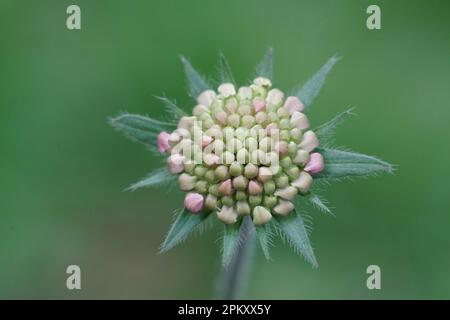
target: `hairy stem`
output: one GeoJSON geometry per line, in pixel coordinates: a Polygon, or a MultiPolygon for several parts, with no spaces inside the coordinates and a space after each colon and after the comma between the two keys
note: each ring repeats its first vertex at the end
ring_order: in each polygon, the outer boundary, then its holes
{"type": "Polygon", "coordinates": [[[223,268],[217,284],[216,298],[227,300],[240,299],[246,289],[247,285],[248,276],[252,261],[255,245],[255,234],[252,221],[250,217],[246,217],[240,230],[239,240],[242,245],[238,248],[236,253],[227,269],[223,268]]]}

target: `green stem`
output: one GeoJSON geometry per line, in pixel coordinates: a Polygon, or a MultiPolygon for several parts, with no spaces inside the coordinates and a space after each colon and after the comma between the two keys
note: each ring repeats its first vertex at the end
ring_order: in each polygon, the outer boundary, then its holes
{"type": "Polygon", "coordinates": [[[222,272],[219,278],[217,286],[217,291],[216,295],[217,299],[231,300],[236,299],[240,299],[247,287],[247,282],[255,247],[255,234],[252,221],[250,217],[246,217],[240,230],[239,240],[242,244],[238,249],[230,264],[227,269],[222,268],[222,272]]]}

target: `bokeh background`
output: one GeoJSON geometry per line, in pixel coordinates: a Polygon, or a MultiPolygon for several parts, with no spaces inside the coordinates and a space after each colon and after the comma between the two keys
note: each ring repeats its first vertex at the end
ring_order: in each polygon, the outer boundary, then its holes
{"type": "Polygon", "coordinates": [[[211,298],[219,265],[219,233],[215,229],[194,237],[165,255],[157,255],[157,250],[172,220],[172,211],[180,206],[181,195],[164,189],[147,189],[129,193],[121,190],[158,166],[145,147],[130,142],[107,125],[106,118],[121,111],[162,116],[162,104],[153,96],[164,94],[174,98],[186,108],[192,108],[178,55],[183,52],[204,74],[213,74],[220,49],[228,57],[238,82],[245,85],[259,59],[270,45],[275,49],[275,85],[287,90],[304,81],[332,55],[338,52],[343,58],[336,66],[310,112],[313,124],[320,124],[352,105],[357,114],[339,128],[337,136],[337,145],[378,156],[397,165],[396,176],[385,175],[374,178],[336,183],[323,191],[335,210],[336,218],[308,209],[314,224],[312,239],[321,268],[314,270],[278,240],[272,250],[273,261],[268,262],[257,252],[246,298],[337,299],[450,298],[450,179],[449,121],[450,117],[450,3],[446,1],[368,1],[364,0],[292,1],[235,0],[219,1],[65,1],[32,1],[0,0],[0,298],[161,298],[211,298]],[[65,26],[67,5],[77,3],[82,10],[82,31],[68,31],[65,26]],[[366,7],[373,3],[381,5],[383,29],[370,32],[366,27],[366,7]],[[66,290],[66,268],[71,263],[82,268],[82,291],[66,290]],[[366,287],[366,267],[373,263],[382,268],[382,290],[369,291],[366,287]]]}

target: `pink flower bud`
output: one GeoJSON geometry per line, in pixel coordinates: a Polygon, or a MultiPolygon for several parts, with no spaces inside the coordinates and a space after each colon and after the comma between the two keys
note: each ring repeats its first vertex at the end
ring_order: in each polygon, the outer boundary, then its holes
{"type": "Polygon", "coordinates": [[[312,130],[305,132],[303,136],[302,142],[300,143],[300,147],[305,150],[309,152],[310,152],[320,145],[316,135],[312,130]]]}
{"type": "Polygon", "coordinates": [[[303,130],[308,128],[309,126],[309,121],[305,114],[300,112],[295,111],[295,112],[292,113],[290,121],[292,127],[294,127],[303,130]]]}
{"type": "Polygon", "coordinates": [[[292,182],[292,185],[298,189],[301,193],[307,193],[310,189],[313,182],[311,175],[304,171],[303,170],[300,174],[299,178],[292,182]]]}
{"type": "Polygon", "coordinates": [[[266,127],[266,131],[267,135],[271,136],[271,135],[275,134],[278,129],[278,127],[276,123],[271,123],[266,127]]]}
{"type": "Polygon", "coordinates": [[[263,184],[264,183],[271,179],[272,175],[272,171],[269,168],[265,167],[260,167],[259,169],[258,176],[259,182],[260,180],[263,184]]]}
{"type": "Polygon", "coordinates": [[[216,119],[220,124],[225,125],[226,125],[227,121],[227,117],[228,117],[227,113],[225,111],[222,111],[218,112],[215,116],[216,119]]]}
{"type": "Polygon", "coordinates": [[[312,153],[310,156],[310,160],[305,167],[304,170],[312,174],[321,172],[324,168],[324,161],[323,156],[319,153],[312,153]]]}
{"type": "Polygon", "coordinates": [[[204,161],[207,166],[211,166],[215,164],[218,164],[220,160],[220,157],[215,154],[208,154],[204,155],[204,161]]]}
{"type": "Polygon", "coordinates": [[[284,216],[288,215],[290,212],[294,210],[294,206],[291,201],[282,200],[280,199],[278,204],[273,208],[273,211],[278,214],[284,216]]]}
{"type": "Polygon", "coordinates": [[[263,189],[263,187],[257,182],[253,180],[252,179],[249,183],[248,188],[249,194],[252,195],[258,195],[262,193],[263,189]]]}
{"type": "Polygon", "coordinates": [[[190,117],[181,117],[178,124],[178,128],[183,129],[190,129],[193,125],[196,119],[196,117],[194,116],[190,117]]]}
{"type": "Polygon", "coordinates": [[[164,132],[160,132],[157,138],[157,143],[158,149],[160,153],[163,153],[169,150],[170,148],[169,139],[171,135],[166,132],[162,131],[164,132]]]}
{"type": "Polygon", "coordinates": [[[289,96],[286,100],[283,107],[288,110],[290,114],[291,114],[296,111],[301,112],[304,110],[304,106],[303,104],[297,97],[293,96],[289,96]]]}
{"type": "Polygon", "coordinates": [[[167,159],[168,169],[170,173],[175,174],[180,173],[184,171],[184,167],[183,160],[184,162],[184,157],[179,154],[173,154],[167,159]]]}
{"type": "Polygon", "coordinates": [[[293,200],[296,195],[298,192],[298,191],[295,187],[289,186],[283,189],[280,189],[275,192],[275,195],[287,200],[293,200]]]}
{"type": "Polygon", "coordinates": [[[194,193],[190,192],[192,193],[187,193],[185,197],[184,204],[185,208],[189,210],[190,212],[195,213],[199,212],[203,207],[204,199],[202,195],[198,193],[194,193]]]}
{"type": "Polygon", "coordinates": [[[257,97],[253,100],[252,104],[255,111],[256,112],[258,112],[265,108],[266,104],[265,100],[259,97],[257,97]]]}
{"type": "Polygon", "coordinates": [[[213,140],[213,138],[209,136],[203,136],[202,139],[202,147],[205,147],[209,145],[213,140]]]}
{"type": "Polygon", "coordinates": [[[212,90],[208,90],[204,91],[198,96],[197,101],[200,104],[209,107],[213,102],[216,96],[215,92],[212,90]]]}
{"type": "Polygon", "coordinates": [[[274,147],[276,152],[281,155],[284,155],[288,153],[288,143],[285,141],[278,141],[275,143],[275,147],[274,147]]]}
{"type": "Polygon", "coordinates": [[[228,179],[226,180],[220,184],[218,189],[219,191],[222,195],[231,196],[233,193],[232,183],[231,179],[228,179]]]}

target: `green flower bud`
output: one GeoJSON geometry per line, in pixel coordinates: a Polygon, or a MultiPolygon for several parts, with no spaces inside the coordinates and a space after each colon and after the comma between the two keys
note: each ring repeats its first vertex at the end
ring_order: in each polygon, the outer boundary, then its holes
{"type": "Polygon", "coordinates": [[[195,163],[191,162],[186,162],[184,168],[185,166],[185,171],[190,174],[193,175],[194,175],[194,170],[196,166],[195,163]]]}
{"type": "Polygon", "coordinates": [[[274,182],[272,181],[266,181],[268,182],[264,183],[264,191],[266,195],[272,195],[275,191],[276,190],[276,186],[274,182]]]}
{"type": "Polygon", "coordinates": [[[262,198],[260,195],[255,195],[257,196],[250,195],[248,199],[248,203],[249,201],[250,205],[255,206],[261,204],[262,198]]]}
{"type": "Polygon", "coordinates": [[[231,207],[234,205],[234,201],[232,197],[230,196],[223,196],[221,199],[223,205],[231,207]]]}
{"type": "Polygon", "coordinates": [[[208,187],[208,185],[206,181],[202,180],[201,181],[197,181],[195,184],[195,190],[200,193],[205,194],[203,193],[207,193],[208,187]]]}
{"type": "Polygon", "coordinates": [[[307,150],[299,149],[296,153],[294,159],[293,157],[293,162],[298,165],[305,166],[309,161],[310,157],[309,152],[305,151],[307,150]]]}
{"type": "Polygon", "coordinates": [[[258,144],[257,139],[256,139],[252,137],[247,137],[245,141],[245,146],[246,148],[250,153],[258,149],[258,144]]]}
{"type": "Polygon", "coordinates": [[[250,128],[254,125],[255,121],[255,118],[253,116],[249,115],[244,115],[242,118],[242,125],[246,128],[250,128]]]}
{"type": "Polygon", "coordinates": [[[252,163],[248,163],[245,167],[244,171],[244,175],[249,179],[255,178],[258,174],[258,167],[252,163]]]}
{"type": "Polygon", "coordinates": [[[207,171],[208,169],[200,165],[195,167],[194,174],[199,178],[203,177],[207,171]]]}
{"type": "Polygon", "coordinates": [[[293,180],[297,179],[300,175],[300,169],[296,166],[291,166],[286,172],[290,179],[293,180]]]}
{"type": "Polygon", "coordinates": [[[236,158],[238,163],[239,162],[241,164],[245,164],[249,162],[250,158],[248,151],[245,149],[240,149],[237,153],[236,158]]]}
{"type": "Polygon", "coordinates": [[[292,141],[288,143],[288,152],[289,156],[293,157],[295,156],[298,149],[297,144],[294,142],[292,141]]]}
{"type": "Polygon", "coordinates": [[[218,189],[218,185],[216,184],[212,185],[210,185],[208,189],[208,193],[217,197],[218,195],[219,197],[220,193],[218,189]]]}
{"type": "Polygon", "coordinates": [[[268,117],[268,121],[272,123],[274,123],[278,121],[278,117],[276,113],[274,112],[269,112],[267,116],[268,117]]]}
{"type": "Polygon", "coordinates": [[[217,180],[215,174],[216,173],[212,170],[208,170],[205,174],[204,177],[207,182],[212,183],[216,182],[217,180]]]}
{"type": "Polygon", "coordinates": [[[294,128],[290,130],[290,137],[295,143],[299,144],[301,142],[302,138],[302,133],[301,129],[297,128],[294,128]]]}
{"type": "Polygon", "coordinates": [[[249,204],[245,201],[238,201],[236,204],[236,210],[239,215],[246,215],[250,214],[250,208],[249,204]]]}
{"type": "Polygon", "coordinates": [[[279,121],[279,128],[282,129],[289,129],[290,127],[290,121],[287,119],[283,119],[279,121]]]}
{"type": "Polygon", "coordinates": [[[265,207],[270,208],[274,207],[277,203],[277,197],[275,196],[267,196],[267,194],[264,198],[263,203],[265,207]]]}
{"type": "Polygon", "coordinates": [[[228,116],[227,121],[228,125],[229,125],[235,128],[239,127],[240,123],[240,116],[237,114],[232,114],[228,116]]]}
{"type": "Polygon", "coordinates": [[[271,138],[267,137],[266,137],[262,139],[261,139],[259,143],[259,149],[263,151],[264,152],[270,152],[272,148],[272,142],[271,138]]]}
{"type": "Polygon", "coordinates": [[[227,141],[230,139],[234,138],[234,132],[235,130],[231,127],[224,127],[222,131],[224,140],[227,141]]]}
{"type": "Polygon", "coordinates": [[[213,143],[213,149],[215,154],[218,155],[222,155],[225,149],[225,145],[223,141],[221,140],[214,140],[213,143]]]}
{"type": "Polygon", "coordinates": [[[236,129],[234,133],[235,136],[239,141],[244,142],[245,140],[249,135],[249,129],[240,127],[236,129]]]}
{"type": "Polygon", "coordinates": [[[228,140],[226,144],[226,150],[232,153],[236,153],[238,150],[242,149],[243,145],[241,141],[240,140],[236,138],[231,138],[233,139],[228,140]]]}
{"type": "Polygon", "coordinates": [[[217,204],[217,197],[211,194],[208,194],[206,197],[205,202],[204,204],[206,208],[210,210],[214,210],[216,208],[217,204]]]}
{"type": "Polygon", "coordinates": [[[236,162],[232,162],[230,166],[230,175],[234,177],[241,175],[243,171],[243,167],[239,162],[235,161],[236,162]]]}
{"type": "Polygon", "coordinates": [[[287,141],[290,139],[290,132],[287,130],[281,130],[280,133],[280,137],[279,135],[280,140],[287,141]]]}
{"type": "Polygon", "coordinates": [[[287,175],[283,174],[282,174],[277,177],[276,177],[275,181],[277,189],[278,188],[284,188],[288,186],[289,186],[289,179],[287,175]]]}
{"type": "Polygon", "coordinates": [[[233,187],[237,190],[243,191],[246,190],[248,183],[248,179],[241,175],[233,179],[233,187]]]}
{"type": "Polygon", "coordinates": [[[280,160],[280,164],[283,169],[286,169],[291,167],[292,165],[292,161],[290,157],[286,156],[284,157],[280,160]]]}
{"type": "Polygon", "coordinates": [[[255,226],[263,225],[270,221],[272,217],[272,216],[268,210],[261,206],[256,206],[253,210],[253,222],[255,226]]]}
{"type": "Polygon", "coordinates": [[[229,178],[229,174],[227,166],[223,165],[219,165],[215,170],[215,174],[217,178],[221,181],[225,180],[229,178]]]}
{"type": "Polygon", "coordinates": [[[280,108],[277,110],[277,114],[278,118],[288,118],[290,116],[289,111],[285,108],[280,108]]]}
{"type": "Polygon", "coordinates": [[[235,159],[235,157],[233,153],[229,151],[226,151],[222,153],[221,158],[221,162],[224,164],[228,165],[232,163],[235,159]]]}
{"type": "Polygon", "coordinates": [[[238,113],[242,116],[249,115],[251,115],[251,106],[247,104],[245,104],[241,105],[238,109],[238,113]]]}
{"type": "Polygon", "coordinates": [[[247,193],[244,191],[237,191],[235,195],[236,200],[241,201],[243,201],[247,199],[247,193]]]}

